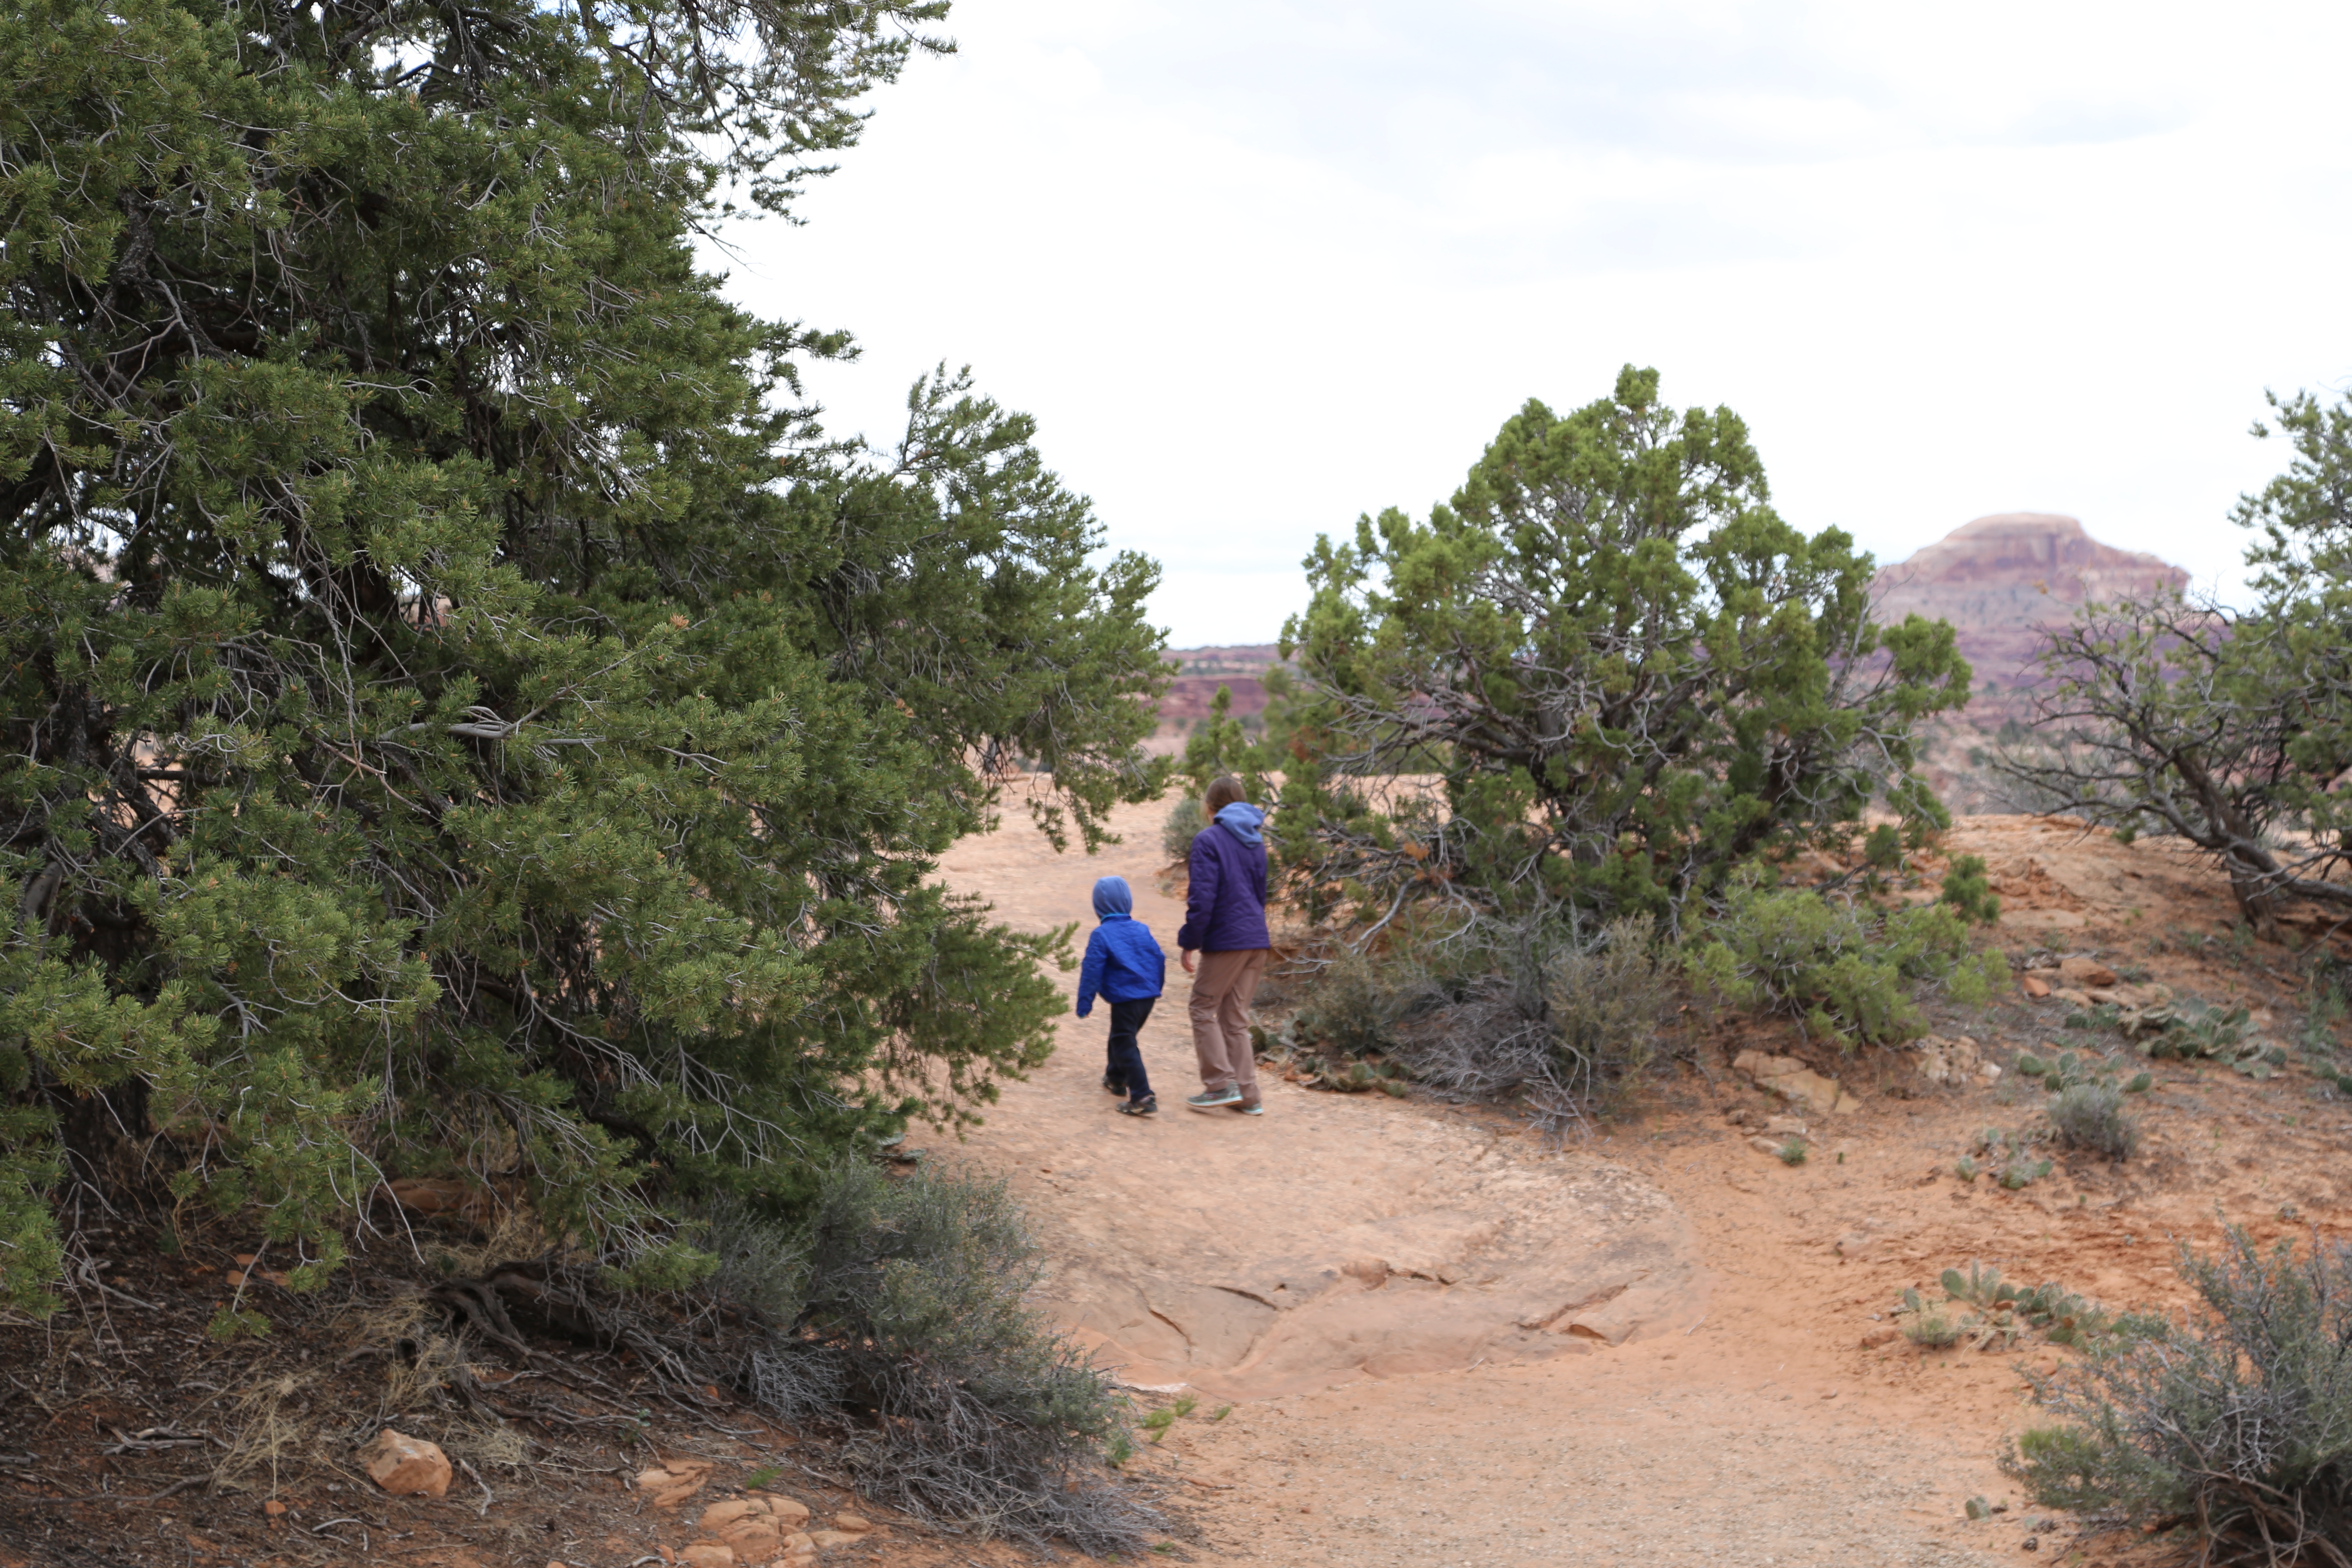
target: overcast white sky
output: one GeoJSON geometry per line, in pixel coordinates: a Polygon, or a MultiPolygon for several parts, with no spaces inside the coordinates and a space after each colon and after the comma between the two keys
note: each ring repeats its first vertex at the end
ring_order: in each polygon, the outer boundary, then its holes
{"type": "Polygon", "coordinates": [[[2240,547],[2226,509],[2280,466],[2283,447],[2248,438],[2265,388],[2352,388],[2352,129],[2341,107],[2352,7],[2315,4],[1759,4],[1651,1],[961,0],[948,26],[960,52],[920,60],[878,98],[866,140],[803,204],[807,226],[739,229],[732,287],[762,311],[854,331],[864,359],[812,378],[834,430],[894,438],[908,382],[937,361],[971,364],[983,390],[1038,416],[1048,459],[1096,503],[1112,541],[1165,563],[1154,612],[1176,646],[1271,640],[1304,596],[1297,562],[1315,536],[1391,503],[1420,512],[1450,493],[1501,421],[1529,395],[1567,409],[1605,394],[1625,361],[1657,365],[1675,404],[1727,404],[1750,421],[1781,513],[1808,531],[1835,523],[1891,561],[1989,511],[2068,511],[2107,542],[2159,552],[2227,590],[2240,547]]]}

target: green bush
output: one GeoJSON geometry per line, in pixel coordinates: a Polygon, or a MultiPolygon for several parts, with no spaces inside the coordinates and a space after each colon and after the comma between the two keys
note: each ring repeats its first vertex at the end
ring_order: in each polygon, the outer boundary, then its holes
{"type": "Polygon", "coordinates": [[[1950,907],[1932,906],[1885,911],[1804,889],[1774,889],[1752,883],[1736,889],[1723,914],[1708,923],[1688,952],[1686,965],[1694,981],[1731,1006],[1797,1018],[1808,1031],[1852,1047],[1858,1043],[1889,1044],[1924,1033],[1927,1022],[1912,994],[1917,987],[1936,987],[1965,1005],[1980,1005],[2009,983],[2006,963],[1998,953],[1972,952],[1965,919],[1950,907]]]}
{"type": "Polygon", "coordinates": [[[2201,1298],[2202,1311],[2180,1321],[2139,1321],[2137,1337],[2108,1342],[2080,1361],[2032,1379],[2035,1398],[2066,1423],[2026,1432],[2004,1456],[2004,1468],[2046,1506],[2117,1513],[2137,1523],[2194,1529],[2210,1563],[2339,1567],[2352,1563],[2352,1247],[2315,1237],[2301,1253],[2287,1240],[2264,1252],[2243,1230],[2233,1229],[2217,1257],[2181,1252],[2181,1266],[2201,1298]]]}
{"type": "Polygon", "coordinates": [[[1034,762],[1045,829],[1097,844],[1115,805],[1158,797],[1167,772],[1138,751],[1169,673],[1144,610],[1158,568],[1105,542],[1089,504],[1046,468],[1032,423],[947,373],[919,379],[891,450],[825,439],[799,392],[806,365],[847,352],[848,336],[747,312],[700,256],[740,199],[787,212],[944,12],[935,2],[491,0],[313,10],[227,0],[26,0],[0,27],[0,468],[8,498],[0,563],[0,1301],[42,1307],[61,1246],[47,1199],[57,1172],[138,1168],[170,1180],[172,1198],[252,1216],[302,1289],[333,1271],[353,1206],[388,1176],[463,1171],[518,1186],[564,1244],[629,1250],[648,1282],[694,1260],[661,1250],[677,1203],[725,1188],[761,1204],[803,1201],[831,1154],[918,1115],[953,1121],[1045,1058],[1066,1003],[1045,973],[1062,941],[1012,930],[940,884],[939,856],[995,818],[1007,770],[1034,762]]]}
{"type": "Polygon", "coordinates": [[[1678,410],[1663,399],[1658,373],[1626,364],[1609,395],[1568,413],[1529,401],[1497,431],[1453,498],[1418,519],[1394,509],[1360,520],[1350,536],[1319,538],[1306,563],[1312,599],[1283,633],[1297,659],[1297,695],[1281,716],[1284,788],[1275,837],[1301,897],[1376,921],[1404,900],[1510,920],[1562,904],[1584,923],[1642,915],[1679,926],[1763,854],[1843,836],[1875,800],[1892,810],[1907,842],[1949,820],[1916,770],[1919,721],[1966,702],[1971,677],[1948,625],[1912,616],[1891,627],[1873,621],[1871,559],[1834,528],[1808,537],[1770,510],[1763,465],[1740,418],[1727,408],[1678,410]],[[1434,789],[1370,787],[1406,775],[1433,776],[1434,789]]]}
{"type": "Polygon", "coordinates": [[[1998,896],[1993,893],[1984,860],[1979,856],[1964,855],[1954,858],[1941,884],[1942,900],[1966,920],[1989,926],[1998,921],[2000,905],[1998,896]]]}

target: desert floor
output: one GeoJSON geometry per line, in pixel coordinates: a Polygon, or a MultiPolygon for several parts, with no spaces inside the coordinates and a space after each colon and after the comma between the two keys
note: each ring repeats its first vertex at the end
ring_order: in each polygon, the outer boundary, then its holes
{"type": "MultiPolygon", "coordinates": [[[[2020,1193],[1957,1179],[1951,1167],[1981,1127],[2026,1125],[2039,1099],[2015,1074],[1956,1089],[1926,1082],[1916,1053],[1806,1053],[1859,1101],[1844,1114],[1811,1117],[1811,1158],[1793,1169],[1757,1149],[1726,1113],[1785,1111],[1726,1066],[1741,1046],[1802,1051],[1792,1031],[1727,1020],[1694,1022],[1694,1047],[1630,1120],[1554,1147],[1500,1110],[1309,1090],[1270,1078],[1262,1118],[1183,1110],[1197,1083],[1172,942],[1181,914],[1159,844],[1163,805],[1118,815],[1124,842],[1094,856],[1055,852],[1020,813],[950,854],[946,876],[1024,930],[1089,923],[1092,880],[1119,873],[1170,956],[1170,987],[1143,1037],[1162,1114],[1122,1118],[1100,1086],[1106,1016],[1065,1019],[1052,1062],[1006,1091],[975,1132],[928,1140],[927,1157],[1001,1173],[1033,1213],[1052,1263],[1040,1304],[1150,1402],[1198,1401],[1138,1463],[1188,1501],[1176,1549],[1205,1561],[1297,1564],[1940,1564],[2169,1562],[2169,1549],[2051,1518],[2016,1493],[1994,1463],[2002,1438],[2032,1420],[2020,1369],[2065,1352],[2030,1341],[2000,1352],[1924,1352],[1886,1331],[1897,1292],[1974,1259],[2110,1304],[2179,1306],[2175,1243],[2210,1246],[2224,1221],[2278,1236],[2342,1212],[2348,1107],[2301,1074],[2263,1082],[2173,1063],[2148,1100],[2149,1149],[2126,1167],[2076,1161],[2020,1193]],[[2006,1506],[1983,1522],[1964,1517],[1971,1496],[2006,1506]]],[[[2099,955],[2191,994],[2257,1005],[2256,1023],[2292,1027],[2284,950],[2226,942],[2231,912],[2205,871],[2158,845],[2123,846],[2060,820],[1964,818],[1948,847],[1987,857],[2007,905],[1994,939],[2014,953],[2099,955]]],[[[2066,1004],[2018,996],[1938,1026],[1974,1037],[1997,1064],[2054,1036],[2066,1004]]]]}

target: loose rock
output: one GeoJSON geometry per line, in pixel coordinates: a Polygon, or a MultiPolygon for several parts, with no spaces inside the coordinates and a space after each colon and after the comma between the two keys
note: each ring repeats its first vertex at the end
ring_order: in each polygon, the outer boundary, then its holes
{"type": "Polygon", "coordinates": [[[442,1448],[430,1441],[411,1437],[386,1426],[360,1453],[362,1466],[380,1488],[394,1495],[421,1495],[437,1498],[445,1496],[452,1478],[452,1467],[442,1448]]]}
{"type": "Polygon", "coordinates": [[[834,1524],[835,1530],[853,1533],[864,1533],[874,1529],[872,1523],[864,1518],[854,1514],[844,1513],[836,1516],[834,1524]]]}
{"type": "Polygon", "coordinates": [[[2064,959],[2058,967],[2062,977],[2075,986],[2084,988],[2115,986],[2120,983],[2120,977],[2112,970],[2094,960],[2080,956],[2064,959]]]}
{"type": "Polygon", "coordinates": [[[1825,1115],[1852,1110],[1859,1103],[1844,1092],[1835,1081],[1811,1071],[1801,1061],[1750,1049],[1740,1052],[1734,1059],[1733,1068],[1760,1088],[1791,1103],[1801,1104],[1811,1113],[1825,1115]]]}
{"type": "Polygon", "coordinates": [[[680,1458],[664,1461],[662,1465],[640,1472],[635,1480],[638,1489],[649,1494],[652,1505],[657,1509],[673,1508],[683,1502],[703,1486],[712,1467],[708,1460],[680,1458]]]}
{"type": "Polygon", "coordinates": [[[690,1568],[732,1568],[738,1560],[733,1549],[721,1544],[698,1542],[687,1546],[678,1552],[677,1561],[690,1568]]]}

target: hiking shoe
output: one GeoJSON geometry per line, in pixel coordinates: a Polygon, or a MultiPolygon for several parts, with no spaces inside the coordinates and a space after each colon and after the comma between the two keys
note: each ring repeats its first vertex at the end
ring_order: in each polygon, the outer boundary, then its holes
{"type": "Polygon", "coordinates": [[[1246,1115],[1256,1116],[1264,1114],[1264,1107],[1262,1101],[1255,1101],[1236,1104],[1234,1109],[1246,1115]]]}
{"type": "Polygon", "coordinates": [[[1150,1116],[1156,1114],[1158,1108],[1156,1097],[1148,1095],[1139,1100],[1125,1101],[1117,1108],[1119,1113],[1133,1116],[1150,1116]]]}
{"type": "Polygon", "coordinates": [[[1109,1093],[1124,1098],[1127,1092],[1125,1085],[1107,1072],[1102,1080],[1102,1087],[1109,1093]]]}
{"type": "Polygon", "coordinates": [[[1239,1104],[1243,1098],[1237,1088],[1230,1087],[1222,1090],[1208,1090],[1188,1097],[1185,1102],[1189,1108],[1202,1111],[1239,1104]]]}

